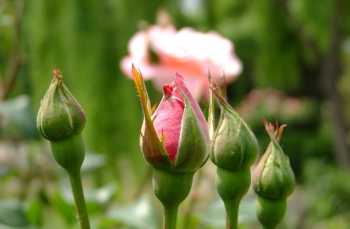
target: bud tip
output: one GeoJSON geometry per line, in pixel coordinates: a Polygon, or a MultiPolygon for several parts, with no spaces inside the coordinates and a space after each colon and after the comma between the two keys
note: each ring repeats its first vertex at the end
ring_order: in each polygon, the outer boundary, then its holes
{"type": "Polygon", "coordinates": [[[54,78],[56,78],[58,80],[63,80],[63,77],[60,70],[61,69],[55,68],[52,73],[54,78]]]}

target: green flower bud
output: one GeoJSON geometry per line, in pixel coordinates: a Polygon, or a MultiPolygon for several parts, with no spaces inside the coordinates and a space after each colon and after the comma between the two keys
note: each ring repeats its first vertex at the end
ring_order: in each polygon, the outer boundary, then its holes
{"type": "Polygon", "coordinates": [[[37,126],[43,137],[49,140],[51,144],[51,148],[55,159],[57,163],[70,173],[75,173],[79,172],[84,159],[85,153],[84,144],[80,133],[84,127],[85,123],[85,115],[80,105],[70,92],[63,82],[63,79],[58,69],[53,71],[54,76],[49,88],[41,102],[37,118],[37,126]]]}
{"type": "Polygon", "coordinates": [[[54,70],[53,73],[54,76],[48,89],[44,97],[41,102],[37,117],[37,127],[43,137],[51,141],[58,141],[69,138],[74,135],[80,134],[85,124],[85,116],[82,108],[63,82],[63,78],[58,70],[54,70]]]}
{"type": "Polygon", "coordinates": [[[258,144],[256,139],[254,135],[250,129],[247,125],[233,109],[232,107],[224,106],[222,109],[221,119],[220,120],[217,128],[214,134],[212,145],[211,158],[212,160],[218,167],[226,169],[231,171],[235,171],[249,168],[255,160],[256,156],[258,152],[258,144]]]}
{"type": "Polygon", "coordinates": [[[280,199],[287,198],[293,191],[295,184],[295,179],[294,174],[290,165],[289,158],[283,151],[278,141],[280,140],[285,125],[275,129],[272,124],[267,123],[266,128],[270,136],[271,141],[266,151],[258,163],[254,171],[254,175],[253,179],[255,192],[261,197],[264,197],[270,199],[280,199]]]}
{"type": "Polygon", "coordinates": [[[253,180],[254,190],[258,196],[257,201],[257,215],[260,222],[265,228],[275,228],[283,218],[286,211],[287,203],[286,204],[287,198],[293,191],[295,184],[295,177],[290,165],[289,159],[285,154],[279,144],[285,125],[275,127],[270,123],[266,123],[265,127],[270,137],[271,141],[266,151],[258,163],[254,170],[253,180]]]}
{"type": "Polygon", "coordinates": [[[85,115],[80,105],[70,92],[63,82],[63,79],[59,70],[54,70],[53,73],[54,76],[49,88],[41,102],[37,118],[37,126],[39,131],[43,136],[45,138],[50,141],[51,148],[55,159],[58,164],[65,169],[68,174],[70,180],[74,198],[80,222],[80,228],[90,229],[90,225],[81,180],[80,170],[85,156],[85,150],[83,141],[81,134],[85,124],[85,115]]]}
{"type": "Polygon", "coordinates": [[[219,102],[221,110],[221,116],[217,127],[213,134],[211,148],[211,160],[219,167],[233,172],[248,169],[252,165],[256,158],[259,149],[257,140],[255,136],[243,119],[239,115],[228,103],[223,97],[216,93],[216,96],[219,102]]]}
{"type": "Polygon", "coordinates": [[[250,175],[250,167],[253,163],[258,152],[258,143],[253,133],[245,122],[229,104],[217,88],[212,88],[210,95],[209,118],[209,132],[211,139],[211,150],[210,155],[213,162],[217,167],[217,189],[220,196],[224,203],[227,217],[227,228],[232,229],[237,228],[238,222],[238,211],[240,202],[243,196],[245,195],[249,188],[251,180],[250,175]],[[214,116],[215,110],[213,92],[221,108],[220,118],[216,130],[215,127],[215,120],[214,116]]]}

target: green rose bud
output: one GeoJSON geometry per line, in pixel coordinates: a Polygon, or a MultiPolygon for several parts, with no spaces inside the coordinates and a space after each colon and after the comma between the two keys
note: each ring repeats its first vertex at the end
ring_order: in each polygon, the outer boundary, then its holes
{"type": "Polygon", "coordinates": [[[248,126],[235,110],[233,109],[222,95],[219,89],[212,87],[210,96],[209,117],[209,131],[211,139],[211,150],[210,155],[213,162],[217,167],[217,177],[216,182],[218,192],[225,205],[227,217],[227,229],[237,229],[238,221],[237,223],[239,205],[242,198],[248,190],[250,185],[250,167],[253,163],[259,150],[258,143],[253,133],[248,126]],[[217,126],[215,129],[215,119],[214,115],[215,111],[213,92],[220,106],[221,115],[217,126]]]}
{"type": "Polygon", "coordinates": [[[61,140],[66,139],[74,135],[80,134],[84,127],[85,123],[85,116],[82,108],[63,82],[63,78],[58,70],[54,70],[53,73],[54,76],[48,89],[44,97],[41,102],[41,105],[38,112],[37,121],[37,127],[43,137],[51,141],[57,141],[61,140]]]}
{"type": "Polygon", "coordinates": [[[221,107],[221,117],[219,121],[218,126],[214,134],[211,147],[211,159],[220,168],[232,171],[238,171],[243,169],[247,169],[252,165],[255,160],[259,150],[258,143],[255,136],[248,126],[235,110],[226,102],[221,99],[219,99],[221,107]]]}
{"type": "Polygon", "coordinates": [[[270,137],[271,141],[266,151],[261,158],[254,170],[253,180],[254,190],[258,196],[257,201],[257,216],[262,225],[266,228],[275,228],[280,222],[282,220],[286,210],[287,202],[287,197],[293,192],[295,184],[295,179],[294,174],[290,165],[289,159],[280,146],[279,141],[281,139],[283,131],[286,125],[278,126],[274,127],[271,123],[266,123],[265,127],[270,137]]]}
{"type": "Polygon", "coordinates": [[[81,180],[80,170],[85,156],[85,150],[83,141],[81,134],[85,124],[85,116],[82,108],[63,82],[63,78],[59,70],[53,70],[53,76],[54,76],[48,89],[43,99],[42,99],[37,118],[37,128],[44,138],[50,141],[51,148],[54,158],[59,165],[65,169],[68,174],[70,180],[74,198],[79,218],[81,229],[90,229],[90,224],[85,202],[81,180]]]}
{"type": "Polygon", "coordinates": [[[282,135],[285,125],[278,127],[274,128],[272,124],[267,123],[266,128],[270,136],[271,141],[266,151],[259,161],[254,171],[254,189],[257,194],[262,197],[270,199],[282,199],[288,197],[293,191],[295,184],[295,179],[294,174],[290,165],[289,158],[283,151],[278,141],[279,141],[282,135]]]}

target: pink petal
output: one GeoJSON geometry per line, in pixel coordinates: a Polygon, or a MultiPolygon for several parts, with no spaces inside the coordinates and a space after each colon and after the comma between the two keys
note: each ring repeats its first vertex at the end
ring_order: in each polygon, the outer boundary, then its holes
{"type": "MultiPolygon", "coordinates": [[[[195,77],[189,76],[184,79],[184,82],[186,86],[191,93],[193,97],[197,100],[199,100],[203,94],[207,94],[208,93],[204,92],[208,90],[208,84],[200,79],[199,79],[195,77]]],[[[168,84],[172,82],[174,78],[172,77],[156,77],[152,79],[152,83],[154,84],[155,88],[161,88],[163,85],[168,84]]],[[[175,69],[174,72],[176,72],[175,69]]]]}
{"type": "Polygon", "coordinates": [[[178,149],[179,139],[180,135],[182,118],[184,109],[184,103],[174,85],[166,85],[163,87],[164,95],[154,115],[154,125],[156,130],[159,137],[163,142],[165,148],[169,156],[170,160],[174,160],[178,149]]]}
{"type": "Polygon", "coordinates": [[[209,141],[208,126],[205,118],[203,113],[202,112],[199,105],[190,92],[187,88],[183,80],[183,78],[181,75],[177,73],[176,76],[175,83],[180,92],[187,98],[194,112],[198,119],[200,127],[202,131],[203,135],[207,141],[208,142],[209,141]]]}

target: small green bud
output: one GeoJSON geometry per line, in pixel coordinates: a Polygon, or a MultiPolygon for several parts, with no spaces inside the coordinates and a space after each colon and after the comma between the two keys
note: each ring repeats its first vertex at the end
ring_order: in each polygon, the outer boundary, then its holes
{"type": "Polygon", "coordinates": [[[85,116],[82,108],[64,84],[59,70],[54,70],[53,73],[54,76],[49,88],[41,102],[37,118],[37,126],[43,137],[49,140],[51,144],[51,148],[56,162],[61,166],[69,173],[75,173],[79,172],[84,159],[85,153],[84,145],[81,134],[85,124],[85,116]]]}
{"type": "Polygon", "coordinates": [[[212,145],[212,152],[211,156],[212,160],[217,166],[231,171],[235,171],[249,168],[255,160],[258,152],[258,144],[256,139],[253,133],[248,126],[231,107],[222,107],[222,114],[217,128],[214,134],[212,145]]]}
{"type": "Polygon", "coordinates": [[[251,182],[250,172],[250,168],[254,161],[259,150],[258,143],[253,133],[248,126],[235,110],[231,107],[222,94],[222,91],[212,85],[210,96],[209,115],[208,119],[209,125],[209,135],[211,139],[211,150],[210,155],[213,162],[217,167],[217,189],[219,194],[225,205],[227,219],[226,224],[228,229],[238,228],[238,215],[239,205],[242,198],[248,190],[251,182]],[[213,94],[214,94],[220,106],[221,110],[220,118],[216,129],[215,126],[215,106],[213,94]]]}
{"type": "Polygon", "coordinates": [[[54,158],[59,165],[65,169],[68,174],[70,180],[74,198],[80,222],[80,228],[90,229],[90,225],[81,180],[80,170],[85,156],[85,150],[83,140],[81,134],[85,124],[85,116],[82,108],[63,82],[63,78],[59,70],[55,69],[53,72],[53,79],[50,84],[49,88],[41,102],[37,118],[37,127],[39,131],[50,143],[54,158]]]}
{"type": "Polygon", "coordinates": [[[287,198],[293,191],[295,184],[295,179],[294,174],[290,165],[289,158],[283,151],[278,141],[279,141],[282,135],[285,125],[280,126],[275,128],[272,124],[267,123],[266,126],[267,131],[270,135],[271,141],[266,151],[258,163],[254,171],[253,179],[255,192],[260,196],[270,199],[280,199],[287,198]]]}
{"type": "MultiPolygon", "coordinates": [[[[217,90],[213,89],[221,109],[221,113],[217,128],[212,135],[211,152],[211,160],[219,167],[233,172],[248,169],[254,162],[258,153],[259,149],[257,140],[255,136],[243,119],[239,115],[228,103],[225,98],[218,93],[217,90]]],[[[209,130],[213,130],[213,122],[211,122],[209,130]]],[[[210,117],[214,116],[210,113],[210,117]]]]}
{"type": "Polygon", "coordinates": [[[82,108],[63,82],[63,78],[61,75],[59,70],[55,69],[53,72],[53,78],[49,87],[44,97],[41,102],[37,117],[37,127],[43,137],[51,141],[58,141],[69,138],[74,135],[80,134],[84,127],[85,123],[85,116],[82,108]]]}
{"type": "Polygon", "coordinates": [[[253,180],[254,190],[258,196],[257,201],[257,215],[260,222],[265,228],[275,228],[283,218],[286,211],[287,203],[286,204],[287,198],[293,191],[295,184],[295,179],[294,174],[290,165],[289,159],[285,154],[279,144],[279,140],[281,139],[283,131],[286,125],[278,126],[274,127],[271,123],[266,123],[265,127],[270,137],[271,141],[266,151],[258,163],[254,170],[253,180]]]}

